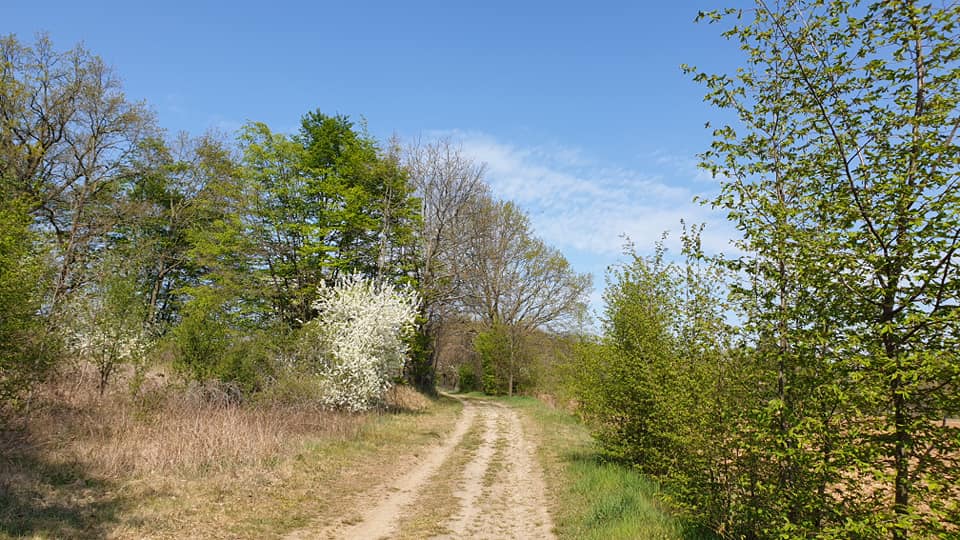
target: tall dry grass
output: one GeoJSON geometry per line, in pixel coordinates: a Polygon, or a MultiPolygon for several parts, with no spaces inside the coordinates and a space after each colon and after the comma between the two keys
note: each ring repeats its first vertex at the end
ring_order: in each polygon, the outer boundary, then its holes
{"type": "Polygon", "coordinates": [[[286,451],[301,446],[309,439],[341,439],[355,437],[365,421],[365,416],[326,410],[305,402],[287,403],[270,401],[239,404],[228,389],[216,386],[186,386],[169,382],[171,378],[162,372],[149,373],[136,392],[131,391],[131,373],[118,377],[104,396],[99,396],[90,366],[83,365],[66,371],[36,392],[32,405],[0,442],[0,452],[8,456],[24,453],[42,453],[45,460],[80,465],[87,473],[107,478],[125,478],[172,474],[188,475],[225,471],[238,466],[257,466],[269,463],[286,451]]]}

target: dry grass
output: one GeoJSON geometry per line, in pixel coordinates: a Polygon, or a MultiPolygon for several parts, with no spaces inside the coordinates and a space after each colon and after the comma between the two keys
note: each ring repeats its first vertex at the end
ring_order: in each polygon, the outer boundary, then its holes
{"type": "MultiPolygon", "coordinates": [[[[42,448],[46,457],[59,462],[82,464],[86,470],[101,477],[112,479],[161,474],[193,474],[261,464],[286,448],[302,445],[307,438],[323,437],[344,438],[355,436],[364,420],[363,416],[304,406],[266,403],[241,406],[231,400],[228,392],[216,387],[172,388],[163,373],[152,373],[134,397],[125,381],[119,380],[105,396],[99,396],[83,367],[69,373],[43,389],[36,400],[40,402],[22,425],[20,441],[28,448],[42,448]]],[[[11,447],[9,439],[3,453],[16,453],[24,448],[11,447]]]]}
{"type": "MultiPolygon", "coordinates": [[[[298,527],[338,508],[334,489],[345,492],[363,484],[351,475],[363,459],[382,468],[436,440],[455,416],[455,406],[435,403],[409,389],[397,389],[390,398],[390,407],[406,414],[351,414],[329,411],[309,404],[278,401],[238,404],[229,391],[216,387],[184,387],[166,382],[171,378],[159,371],[148,376],[134,397],[127,380],[119,378],[104,397],[98,395],[88,366],[67,373],[38,392],[27,415],[12,421],[11,429],[0,429],[0,537],[74,538],[101,537],[132,538],[159,537],[260,538],[298,527]],[[396,459],[370,459],[379,453],[396,459]]],[[[382,471],[365,470],[366,478],[383,479],[382,471]]]]}
{"type": "Polygon", "coordinates": [[[419,392],[408,386],[402,385],[395,385],[389,389],[385,397],[386,405],[388,410],[407,412],[421,412],[427,410],[432,404],[431,400],[419,392]]]}

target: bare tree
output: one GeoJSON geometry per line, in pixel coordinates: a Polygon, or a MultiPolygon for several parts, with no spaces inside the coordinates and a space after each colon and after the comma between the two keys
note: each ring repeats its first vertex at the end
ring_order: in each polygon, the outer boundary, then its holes
{"type": "Polygon", "coordinates": [[[40,36],[33,47],[23,45],[13,36],[0,39],[0,175],[9,181],[12,193],[31,202],[33,215],[55,236],[57,248],[57,266],[52,299],[54,308],[71,289],[82,283],[81,268],[90,253],[119,219],[118,206],[112,203],[119,189],[120,180],[139,141],[156,132],[153,117],[143,104],[129,102],[122,91],[120,81],[102,60],[81,47],[58,53],[46,36],[40,36]]]}
{"type": "Polygon", "coordinates": [[[419,375],[414,376],[419,386],[432,387],[442,342],[443,322],[447,320],[461,298],[461,259],[465,251],[463,231],[467,229],[466,223],[478,206],[478,201],[489,198],[489,190],[483,179],[484,167],[464,156],[461,149],[447,138],[427,144],[415,144],[407,148],[405,164],[421,203],[422,227],[419,233],[419,262],[416,271],[423,297],[422,312],[425,333],[430,342],[429,366],[420,366],[419,375]]]}
{"type": "Polygon", "coordinates": [[[508,393],[512,395],[519,351],[525,336],[537,329],[556,331],[568,327],[579,320],[586,307],[586,295],[591,287],[590,275],[576,273],[558,250],[547,245],[533,234],[528,217],[512,203],[486,199],[479,202],[464,231],[465,249],[460,261],[463,266],[459,285],[463,293],[460,303],[463,309],[484,321],[492,328],[501,328],[507,332],[509,341],[508,376],[508,393]]]}

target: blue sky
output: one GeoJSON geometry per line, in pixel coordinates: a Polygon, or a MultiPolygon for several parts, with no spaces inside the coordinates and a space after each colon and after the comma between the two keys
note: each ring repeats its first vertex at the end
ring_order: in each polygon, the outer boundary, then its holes
{"type": "Polygon", "coordinates": [[[679,231],[679,220],[708,223],[704,244],[711,250],[726,250],[733,231],[721,215],[692,202],[693,196],[710,196],[718,184],[696,168],[696,154],[709,147],[708,119],[716,125],[719,114],[702,103],[703,89],[679,71],[681,62],[716,71],[733,71],[739,58],[736,49],[720,37],[718,28],[692,22],[698,11],[721,6],[700,0],[685,2],[358,1],[346,2],[79,2],[7,0],[0,33],[13,33],[29,43],[37,32],[48,32],[59,50],[81,42],[116,69],[130,98],[148,101],[165,129],[198,134],[210,128],[232,131],[248,120],[264,121],[275,130],[294,132],[302,114],[314,109],[366,118],[371,133],[383,140],[395,133],[405,140],[449,136],[460,142],[467,154],[487,164],[488,178],[496,195],[514,200],[529,212],[538,235],[564,252],[579,271],[594,273],[593,307],[599,310],[604,268],[617,261],[626,234],[645,252],[664,230],[679,231]]]}

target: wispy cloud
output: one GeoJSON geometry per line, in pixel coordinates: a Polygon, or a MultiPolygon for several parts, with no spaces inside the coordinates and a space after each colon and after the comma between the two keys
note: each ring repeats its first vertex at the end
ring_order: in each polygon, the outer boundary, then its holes
{"type": "MultiPolygon", "coordinates": [[[[679,231],[681,221],[708,224],[703,236],[704,248],[714,252],[731,252],[730,240],[734,232],[721,214],[693,201],[695,195],[708,199],[717,185],[698,176],[695,159],[678,158],[664,154],[651,156],[648,169],[642,171],[595,162],[581,150],[554,145],[521,146],[501,141],[488,134],[456,131],[445,134],[459,141],[467,155],[487,165],[487,178],[497,196],[515,201],[529,211],[537,233],[549,243],[563,250],[570,248],[612,262],[622,251],[624,235],[633,240],[642,252],[651,247],[665,230],[679,231]]],[[[666,244],[672,249],[678,249],[679,241],[676,234],[666,244]]]]}

